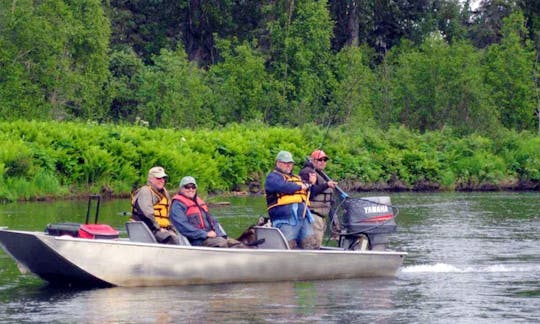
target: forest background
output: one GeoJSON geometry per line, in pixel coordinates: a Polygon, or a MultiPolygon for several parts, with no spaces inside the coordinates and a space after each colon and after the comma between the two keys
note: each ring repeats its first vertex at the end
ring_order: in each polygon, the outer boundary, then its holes
{"type": "Polygon", "coordinates": [[[446,0],[392,1],[343,0],[339,1],[292,0],[264,1],[136,0],[132,1],[66,0],[0,0],[0,200],[39,199],[99,192],[109,195],[125,195],[145,181],[147,169],[154,165],[162,165],[169,171],[171,190],[184,174],[196,176],[205,192],[259,191],[279,149],[291,150],[300,164],[313,148],[322,148],[332,157],[328,172],[349,190],[461,190],[540,189],[540,103],[538,59],[540,51],[540,2],[532,1],[483,0],[472,11],[469,1],[446,0]]]}

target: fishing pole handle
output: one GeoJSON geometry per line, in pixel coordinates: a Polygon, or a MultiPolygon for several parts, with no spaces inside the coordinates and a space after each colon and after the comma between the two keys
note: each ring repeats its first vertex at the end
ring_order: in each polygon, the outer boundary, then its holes
{"type": "Polygon", "coordinates": [[[338,186],[336,184],[335,189],[341,194],[342,198],[344,198],[345,199],[349,197],[349,195],[338,186]]]}
{"type": "MultiPolygon", "coordinates": [[[[334,181],[322,170],[318,170],[316,169],[315,171],[324,178],[325,181],[334,181]]],[[[345,199],[349,197],[349,195],[337,185],[336,184],[335,189],[340,193],[341,197],[345,199]]]]}

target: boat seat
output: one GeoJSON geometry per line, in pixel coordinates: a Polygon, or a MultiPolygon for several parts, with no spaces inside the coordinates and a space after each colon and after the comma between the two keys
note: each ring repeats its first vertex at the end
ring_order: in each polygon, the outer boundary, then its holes
{"type": "Polygon", "coordinates": [[[191,246],[191,244],[188,238],[183,235],[179,233],[178,232],[179,240],[179,245],[186,246],[191,246]]]}
{"type": "Polygon", "coordinates": [[[265,249],[290,249],[289,245],[286,239],[283,234],[278,228],[261,226],[254,226],[255,231],[255,235],[257,240],[264,239],[264,242],[258,245],[258,248],[265,249]]]}
{"type": "MultiPolygon", "coordinates": [[[[136,242],[147,243],[158,243],[154,235],[145,223],[141,221],[130,221],[125,223],[126,228],[130,241],[136,242]]],[[[187,246],[191,246],[189,240],[183,235],[178,233],[179,239],[179,245],[187,246]]]]}
{"type": "Polygon", "coordinates": [[[158,243],[155,237],[148,227],[144,222],[140,221],[129,221],[125,223],[125,224],[129,239],[134,242],[149,243],[158,243]]]}
{"type": "Polygon", "coordinates": [[[225,230],[219,222],[218,225],[219,230],[221,230],[221,232],[225,234],[226,237],[227,235],[227,234],[225,230]]]}

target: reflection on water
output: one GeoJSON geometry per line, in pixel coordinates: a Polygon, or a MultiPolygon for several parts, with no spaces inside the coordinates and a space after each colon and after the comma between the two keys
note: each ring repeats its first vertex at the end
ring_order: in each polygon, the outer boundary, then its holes
{"type": "MultiPolygon", "coordinates": [[[[393,204],[399,207],[398,232],[391,237],[392,247],[410,253],[395,278],[300,282],[292,282],[151,288],[116,288],[85,290],[56,289],[29,275],[20,275],[15,265],[4,253],[0,253],[0,322],[74,322],[137,323],[217,322],[240,323],[289,323],[293,322],[348,323],[451,323],[540,322],[540,193],[457,193],[411,194],[391,194],[393,204]]],[[[42,230],[48,222],[73,221],[72,215],[81,215],[74,221],[82,221],[86,212],[86,202],[76,202],[0,205],[0,226],[42,230]]],[[[230,198],[231,206],[214,207],[214,212],[231,236],[236,236],[265,212],[263,197],[230,198]]],[[[127,217],[120,212],[129,208],[128,201],[104,202],[101,214],[103,221],[121,229],[127,217]]]]}
{"type": "Polygon", "coordinates": [[[50,287],[28,289],[13,300],[0,308],[13,320],[23,320],[33,322],[56,321],[63,318],[73,322],[131,323],[135,322],[172,323],[180,321],[197,322],[229,322],[233,323],[272,322],[290,323],[300,321],[304,322],[351,321],[360,313],[376,321],[391,321],[395,320],[392,310],[396,304],[393,300],[396,290],[394,280],[363,280],[347,281],[340,280],[328,282],[290,282],[251,284],[150,288],[115,288],[84,290],[56,290],[50,287]]]}

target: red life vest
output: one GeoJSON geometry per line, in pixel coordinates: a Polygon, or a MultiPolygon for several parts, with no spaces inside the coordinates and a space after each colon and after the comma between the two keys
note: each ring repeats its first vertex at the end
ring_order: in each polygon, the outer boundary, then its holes
{"type": "MultiPolygon", "coordinates": [[[[192,217],[196,217],[197,222],[194,224],[201,229],[205,229],[205,224],[204,219],[206,218],[213,231],[215,225],[210,219],[205,216],[209,211],[207,204],[203,200],[197,196],[195,200],[189,198],[181,194],[177,194],[173,197],[173,201],[177,200],[187,208],[185,214],[188,218],[192,217]]],[[[193,224],[193,222],[189,222],[193,224]]]]}

